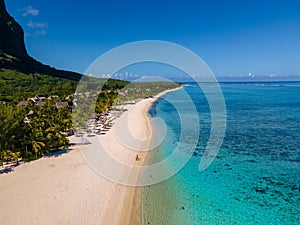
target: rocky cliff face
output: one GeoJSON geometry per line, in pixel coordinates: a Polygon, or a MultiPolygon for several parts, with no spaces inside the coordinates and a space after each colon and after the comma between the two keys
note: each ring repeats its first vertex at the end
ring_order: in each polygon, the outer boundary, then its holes
{"type": "Polygon", "coordinates": [[[4,0],[0,0],[0,72],[1,68],[10,69],[16,70],[23,73],[39,73],[57,77],[65,78],[75,80],[79,80],[82,75],[77,73],[67,71],[57,70],[56,69],[46,65],[44,65],[31,57],[27,53],[24,41],[24,32],[21,26],[16,22],[12,16],[10,16],[6,9],[4,0]]]}
{"type": "Polygon", "coordinates": [[[4,0],[0,0],[0,34],[1,32],[0,39],[0,50],[7,53],[7,54],[12,55],[18,58],[27,58],[28,56],[25,46],[24,41],[24,33],[22,27],[15,21],[13,17],[10,16],[6,10],[4,0]]]}

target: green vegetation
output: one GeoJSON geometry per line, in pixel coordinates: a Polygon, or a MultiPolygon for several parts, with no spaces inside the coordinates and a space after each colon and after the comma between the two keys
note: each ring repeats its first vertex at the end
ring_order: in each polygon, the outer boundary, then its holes
{"type": "Polygon", "coordinates": [[[38,106],[32,103],[24,107],[18,107],[13,104],[7,105],[0,105],[0,125],[1,129],[0,140],[0,161],[16,160],[21,156],[25,161],[36,158],[42,155],[68,146],[68,142],[65,132],[72,127],[71,118],[71,111],[70,107],[55,108],[53,100],[47,100],[42,106],[38,106]]]}
{"type": "MultiPolygon", "coordinates": [[[[101,114],[106,112],[113,106],[124,104],[141,99],[150,97],[155,95],[163,91],[168,89],[172,89],[180,86],[180,84],[171,82],[136,82],[128,83],[122,90],[118,85],[118,89],[116,89],[116,82],[112,89],[101,91],[99,96],[97,91],[89,91],[92,90],[101,90],[98,88],[104,84],[98,84],[96,79],[93,83],[93,88],[85,88],[89,86],[89,82],[85,83],[85,82],[80,83],[78,89],[82,91],[81,95],[76,97],[77,99],[77,106],[73,112],[73,120],[75,127],[84,127],[84,122],[91,118],[92,113],[101,114]]],[[[98,81],[101,83],[101,80],[98,81]]]]}
{"type": "Polygon", "coordinates": [[[156,95],[161,92],[169,89],[173,89],[180,86],[180,84],[179,83],[169,82],[135,82],[128,84],[125,88],[120,91],[115,101],[116,104],[122,104],[125,102],[143,98],[147,98],[156,95]]]}
{"type": "Polygon", "coordinates": [[[28,55],[25,46],[23,29],[7,12],[3,0],[0,0],[0,26],[1,30],[0,41],[0,153],[0,165],[11,160],[18,162],[20,157],[25,161],[37,158],[51,152],[68,146],[68,141],[66,137],[66,131],[72,129],[72,126],[79,125],[83,126],[86,118],[90,117],[92,112],[103,113],[107,111],[114,103],[120,104],[135,99],[149,97],[167,89],[176,87],[179,84],[167,83],[130,83],[125,81],[100,79],[79,74],[74,72],[59,70],[43,64],[37,61],[28,55]],[[25,106],[17,106],[18,102],[33,98],[39,94],[50,98],[47,100],[36,103],[33,101],[26,102],[25,106]],[[79,107],[76,107],[72,110],[79,113],[71,114],[72,107],[55,107],[56,101],[68,101],[70,106],[77,101],[79,107]],[[55,94],[59,98],[52,98],[55,94]],[[71,124],[76,120],[78,124],[71,124]]]}
{"type": "MultiPolygon", "coordinates": [[[[99,114],[106,112],[108,109],[114,105],[120,105],[130,101],[135,100],[146,98],[153,96],[165,90],[171,89],[181,86],[177,83],[167,82],[133,82],[128,84],[128,85],[121,89],[115,89],[106,91],[102,91],[98,96],[95,106],[95,112],[99,114]]],[[[87,99],[84,100],[87,101],[87,99]]]]}
{"type": "Polygon", "coordinates": [[[150,97],[159,93],[165,90],[174,88],[180,85],[176,83],[166,82],[143,82],[130,83],[125,81],[100,79],[92,77],[85,77],[80,81],[79,86],[77,81],[40,74],[26,74],[7,69],[2,69],[0,73],[0,86],[1,84],[0,96],[0,166],[3,162],[14,161],[18,162],[19,158],[26,161],[38,158],[48,153],[68,147],[67,131],[73,130],[73,125],[82,127],[92,113],[101,114],[106,112],[114,105],[123,104],[135,100],[150,97]],[[38,94],[48,97],[56,94],[58,98],[45,100],[43,104],[39,105],[31,101],[25,106],[16,106],[20,100],[26,100],[33,97],[38,94]],[[57,108],[54,104],[58,101],[66,101],[71,105],[75,100],[79,106],[72,109],[70,106],[57,108]],[[75,120],[79,124],[72,124],[75,120]],[[72,110],[78,113],[72,114],[72,110]],[[76,95],[73,94],[77,91],[76,95]]]}
{"type": "Polygon", "coordinates": [[[0,61],[4,61],[11,62],[14,60],[17,60],[17,58],[13,56],[3,52],[4,51],[0,50],[0,61]]]}
{"type": "Polygon", "coordinates": [[[22,100],[26,100],[28,98],[33,97],[37,94],[44,94],[48,96],[52,95],[67,96],[75,92],[77,83],[76,81],[70,80],[63,78],[54,77],[46,75],[38,74],[26,74],[13,70],[5,69],[0,70],[0,87],[1,85],[0,94],[0,101],[11,102],[17,103],[22,100]]]}
{"type": "MultiPolygon", "coordinates": [[[[77,87],[78,81],[41,74],[27,74],[19,72],[15,70],[5,69],[1,69],[0,72],[0,101],[11,102],[17,103],[22,100],[25,100],[29,98],[33,97],[37,94],[42,94],[46,96],[57,95],[63,98],[67,96],[75,93],[77,87]]],[[[102,86],[102,90],[111,90],[120,89],[126,86],[129,82],[117,80],[110,79],[110,80],[88,77],[83,77],[80,87],[81,90],[76,91],[87,90],[100,91],[102,86]]]]}

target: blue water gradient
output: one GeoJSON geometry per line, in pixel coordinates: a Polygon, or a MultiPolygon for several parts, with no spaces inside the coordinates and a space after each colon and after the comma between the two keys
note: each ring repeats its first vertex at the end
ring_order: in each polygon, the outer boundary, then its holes
{"type": "MultiPolygon", "coordinates": [[[[199,172],[198,167],[209,137],[211,123],[209,106],[204,95],[196,83],[190,83],[179,91],[172,92],[155,102],[149,112],[152,117],[161,117],[165,122],[168,128],[168,133],[164,141],[159,148],[152,152],[150,163],[155,163],[167,157],[175,148],[180,136],[180,118],[184,117],[191,118],[189,126],[193,126],[193,117],[199,116],[201,129],[198,144],[191,159],[179,173],[164,182],[143,188],[142,203],[142,224],[279,224],[299,224],[300,218],[300,82],[286,82],[284,83],[225,83],[221,84],[227,108],[227,128],[223,144],[215,160],[208,169],[203,172],[199,172]],[[184,92],[188,93],[197,107],[198,115],[191,114],[189,110],[185,108],[181,97],[184,92]],[[176,110],[172,104],[175,100],[182,108],[176,110]]],[[[154,124],[154,129],[160,129],[159,125],[154,124]]]]}

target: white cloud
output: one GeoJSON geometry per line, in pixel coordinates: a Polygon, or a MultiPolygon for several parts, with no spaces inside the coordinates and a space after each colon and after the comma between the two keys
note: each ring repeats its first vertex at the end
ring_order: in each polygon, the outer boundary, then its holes
{"type": "Polygon", "coordinates": [[[39,30],[35,32],[35,35],[46,35],[46,31],[44,30],[39,30]]]}
{"type": "Polygon", "coordinates": [[[248,77],[250,78],[254,78],[256,76],[254,74],[250,72],[249,74],[248,72],[248,77]]]}
{"type": "Polygon", "coordinates": [[[142,82],[155,82],[164,81],[168,81],[166,82],[171,81],[167,79],[158,75],[150,76],[152,75],[148,76],[150,75],[144,75],[139,79],[135,81],[142,82]]]}
{"type": "Polygon", "coordinates": [[[32,21],[31,21],[27,23],[27,26],[33,28],[42,28],[40,29],[47,28],[48,27],[47,23],[36,23],[32,21]]]}
{"type": "Polygon", "coordinates": [[[99,77],[102,78],[110,78],[112,76],[109,74],[103,74],[99,77]]]}
{"type": "Polygon", "coordinates": [[[39,10],[32,7],[33,6],[29,6],[24,10],[23,17],[29,16],[27,15],[37,16],[39,14],[39,10]]]}
{"type": "Polygon", "coordinates": [[[33,33],[25,32],[25,37],[36,37],[42,35],[46,35],[46,31],[44,30],[38,30],[33,33]]]}

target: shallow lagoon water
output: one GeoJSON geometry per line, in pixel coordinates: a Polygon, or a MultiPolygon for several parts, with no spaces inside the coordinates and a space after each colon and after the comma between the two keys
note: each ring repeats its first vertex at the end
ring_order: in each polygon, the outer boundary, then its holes
{"type": "MultiPolygon", "coordinates": [[[[294,82],[283,82],[281,83],[225,83],[221,85],[225,100],[227,111],[227,128],[223,144],[215,160],[207,170],[199,172],[198,167],[209,137],[210,129],[210,111],[205,96],[196,84],[190,83],[180,91],[172,92],[155,102],[149,112],[152,117],[161,117],[165,122],[168,128],[167,135],[160,147],[154,150],[149,163],[155,163],[165,158],[172,153],[179,139],[180,133],[180,118],[185,117],[191,118],[189,126],[193,126],[193,117],[199,116],[201,129],[198,144],[192,157],[182,170],[174,176],[161,183],[143,188],[142,218],[143,224],[297,224],[300,220],[300,124],[300,83],[294,82]],[[189,110],[184,107],[184,101],[180,102],[183,92],[188,93],[197,108],[198,115],[191,114],[189,110]],[[182,108],[176,110],[172,105],[175,100],[182,108]]],[[[155,129],[160,129],[159,125],[153,124],[155,129]]]]}

